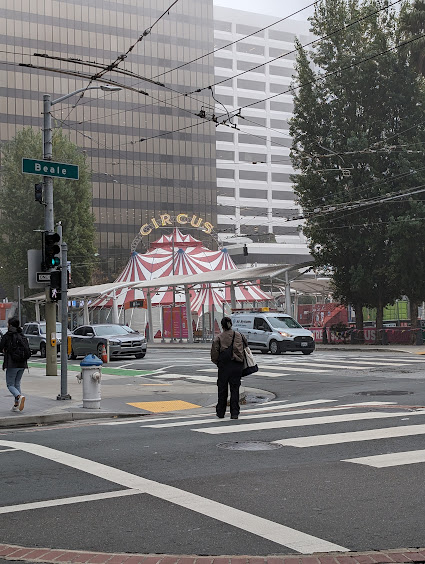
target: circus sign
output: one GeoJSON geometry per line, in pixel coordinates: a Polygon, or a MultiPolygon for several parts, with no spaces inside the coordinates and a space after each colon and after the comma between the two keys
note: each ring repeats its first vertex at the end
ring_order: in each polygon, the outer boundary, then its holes
{"type": "Polygon", "coordinates": [[[195,215],[190,216],[190,214],[180,213],[174,218],[173,218],[168,214],[161,214],[158,219],[152,218],[150,223],[143,224],[140,230],[140,235],[143,236],[149,235],[154,229],[156,229],[168,226],[173,226],[177,223],[181,225],[189,225],[195,228],[198,228],[207,234],[211,234],[213,230],[214,226],[210,223],[195,215]],[[173,219],[176,221],[173,224],[173,219]]]}

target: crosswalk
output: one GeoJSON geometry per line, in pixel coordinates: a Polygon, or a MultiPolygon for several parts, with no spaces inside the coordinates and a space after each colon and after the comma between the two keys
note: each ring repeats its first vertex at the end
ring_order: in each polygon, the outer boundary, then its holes
{"type": "Polygon", "coordinates": [[[264,431],[271,432],[266,442],[290,449],[326,449],[332,454],[335,445],[339,444],[337,462],[368,466],[379,469],[402,465],[406,466],[425,462],[425,450],[421,448],[417,450],[411,450],[412,442],[409,442],[409,449],[402,449],[400,439],[419,437],[420,441],[419,446],[423,447],[423,437],[425,433],[425,408],[400,406],[395,402],[376,401],[349,403],[342,403],[338,400],[328,399],[317,399],[308,401],[292,402],[278,400],[254,407],[243,407],[238,421],[232,421],[226,418],[218,420],[213,414],[203,415],[179,415],[126,422],[110,422],[105,425],[138,424],[145,430],[170,431],[186,428],[197,434],[215,436],[233,441],[264,441],[264,431]],[[356,453],[367,445],[367,456],[346,457],[342,454],[341,445],[351,445],[357,443],[356,453]],[[333,432],[319,433],[327,428],[333,432]],[[376,453],[370,455],[371,447],[376,453]],[[391,439],[399,439],[396,443],[391,439]]]}
{"type": "MultiPolygon", "coordinates": [[[[307,356],[292,355],[278,356],[255,355],[260,370],[253,377],[277,378],[300,374],[325,374],[337,371],[351,370],[359,374],[363,371],[376,369],[407,368],[420,368],[423,364],[425,368],[425,359],[419,358],[412,358],[400,355],[391,357],[381,355],[353,356],[329,354],[315,354],[307,356]]],[[[195,368],[190,366],[180,373],[160,369],[149,377],[154,379],[171,380],[185,380],[203,383],[215,383],[217,375],[217,368],[211,366],[203,368],[195,368]]]]}

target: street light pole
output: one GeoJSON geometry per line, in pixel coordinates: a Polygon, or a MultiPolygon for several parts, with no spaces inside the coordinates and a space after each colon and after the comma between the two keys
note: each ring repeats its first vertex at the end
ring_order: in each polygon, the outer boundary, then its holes
{"type": "MultiPolygon", "coordinates": [[[[52,123],[51,108],[54,104],[59,103],[77,94],[90,89],[99,89],[107,91],[118,91],[122,88],[107,85],[84,87],[60,97],[52,101],[49,94],[43,95],[43,160],[52,161],[52,123]]],[[[56,340],[53,341],[55,345],[52,345],[52,333],[56,334],[56,303],[50,301],[49,290],[47,287],[46,292],[45,318],[46,320],[46,375],[53,376],[57,376],[57,353],[56,340]]],[[[43,176],[44,189],[45,211],[45,233],[54,233],[53,183],[53,177],[43,176]]],[[[62,302],[62,315],[67,315],[67,300],[62,302]]],[[[66,262],[61,268],[67,268],[66,262]]]]}

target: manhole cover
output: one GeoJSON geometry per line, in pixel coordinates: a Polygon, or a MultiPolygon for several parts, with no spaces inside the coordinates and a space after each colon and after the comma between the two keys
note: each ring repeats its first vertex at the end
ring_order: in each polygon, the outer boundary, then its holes
{"type": "Polygon", "coordinates": [[[274,443],[265,442],[257,441],[245,441],[241,442],[231,442],[221,443],[216,446],[219,448],[234,450],[257,451],[273,450],[277,449],[282,447],[282,445],[274,443]]]}
{"type": "Polygon", "coordinates": [[[415,393],[410,391],[396,390],[377,390],[375,391],[366,391],[358,392],[354,395],[373,396],[390,396],[395,395],[393,396],[404,395],[410,395],[415,393]]]}

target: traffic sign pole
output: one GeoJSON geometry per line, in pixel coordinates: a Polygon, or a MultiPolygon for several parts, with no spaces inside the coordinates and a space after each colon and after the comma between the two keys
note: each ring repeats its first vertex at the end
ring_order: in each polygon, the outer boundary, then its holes
{"type": "Polygon", "coordinates": [[[67,244],[62,241],[61,248],[61,326],[61,346],[60,350],[61,366],[61,389],[60,393],[57,397],[58,400],[68,400],[72,397],[68,394],[67,385],[68,346],[68,307],[67,288],[68,284],[67,277],[67,244]]]}

